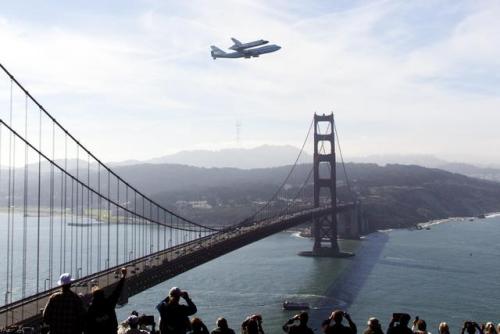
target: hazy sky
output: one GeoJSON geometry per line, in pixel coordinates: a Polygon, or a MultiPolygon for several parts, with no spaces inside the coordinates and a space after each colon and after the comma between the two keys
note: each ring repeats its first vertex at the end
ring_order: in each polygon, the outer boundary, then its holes
{"type": "Polygon", "coordinates": [[[182,150],[201,148],[216,149],[236,146],[236,121],[241,122],[241,145],[286,144],[300,146],[314,112],[335,112],[345,154],[350,156],[390,153],[430,153],[457,160],[480,159],[484,162],[500,162],[500,1],[261,1],[257,0],[225,1],[54,1],[35,1],[3,1],[0,16],[0,61],[17,76],[47,109],[103,160],[144,159],[182,150]],[[209,46],[230,47],[230,36],[245,41],[264,38],[283,47],[278,52],[253,59],[211,59],[209,46]]]}

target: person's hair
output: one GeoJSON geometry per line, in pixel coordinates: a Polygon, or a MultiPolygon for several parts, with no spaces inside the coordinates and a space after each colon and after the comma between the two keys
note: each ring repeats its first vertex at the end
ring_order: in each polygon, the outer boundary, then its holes
{"type": "Polygon", "coordinates": [[[226,319],[222,317],[218,318],[216,322],[216,326],[221,328],[226,329],[228,328],[228,324],[226,319]]]}
{"type": "Polygon", "coordinates": [[[416,328],[420,331],[426,331],[426,322],[424,320],[420,319],[416,322],[416,328]]]}
{"type": "Polygon", "coordinates": [[[307,312],[304,311],[299,314],[299,319],[302,324],[307,324],[309,317],[307,312]]]}
{"type": "Polygon", "coordinates": [[[447,323],[445,322],[441,322],[439,325],[439,333],[442,334],[449,334],[449,327],[447,323]]]}
{"type": "Polygon", "coordinates": [[[105,298],[104,290],[96,286],[92,288],[92,303],[98,303],[104,300],[105,298]]]}
{"type": "Polygon", "coordinates": [[[252,318],[247,318],[242,324],[242,332],[246,334],[258,334],[259,330],[259,328],[258,324],[256,320],[252,318]]]}
{"type": "Polygon", "coordinates": [[[338,323],[342,322],[343,318],[344,312],[340,310],[335,310],[333,313],[333,320],[337,323],[338,323]]]}
{"type": "Polygon", "coordinates": [[[492,333],[497,333],[495,326],[492,322],[487,322],[485,325],[485,332],[487,332],[491,334],[492,333]]]}
{"type": "Polygon", "coordinates": [[[374,317],[370,317],[367,322],[367,325],[372,329],[374,329],[380,326],[380,324],[378,319],[374,317]]]}
{"type": "Polygon", "coordinates": [[[204,324],[202,320],[200,318],[196,317],[193,317],[191,321],[191,326],[193,330],[197,329],[201,329],[202,328],[204,324]]]}

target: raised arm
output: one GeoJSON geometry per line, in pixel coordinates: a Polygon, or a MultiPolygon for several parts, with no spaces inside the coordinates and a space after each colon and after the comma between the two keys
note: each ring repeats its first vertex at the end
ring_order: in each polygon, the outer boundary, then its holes
{"type": "Polygon", "coordinates": [[[196,306],[190,298],[187,292],[185,291],[184,290],[182,296],[186,303],[187,303],[186,310],[187,316],[189,316],[194,314],[197,312],[197,308],[196,306]]]}
{"type": "Polygon", "coordinates": [[[125,283],[125,279],[127,274],[127,269],[122,267],[121,272],[121,278],[119,282],[112,293],[111,294],[108,300],[109,300],[111,304],[115,307],[122,292],[125,283]]]}
{"type": "Polygon", "coordinates": [[[348,322],[349,326],[351,330],[352,334],[356,334],[357,332],[357,328],[355,324],[352,320],[349,313],[344,312],[344,316],[348,322]]]}

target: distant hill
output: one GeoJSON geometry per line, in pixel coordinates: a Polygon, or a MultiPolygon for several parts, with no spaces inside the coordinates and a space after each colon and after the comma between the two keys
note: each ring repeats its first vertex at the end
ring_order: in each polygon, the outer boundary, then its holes
{"type": "MultiPolygon", "coordinates": [[[[264,168],[289,165],[294,163],[300,151],[299,149],[293,146],[284,146],[265,145],[252,148],[233,148],[214,151],[206,150],[201,150],[183,151],[173,154],[142,161],[131,160],[111,163],[112,166],[118,166],[131,165],[143,163],[156,164],[179,164],[200,167],[214,167],[221,168],[225,167],[245,169],[264,168]]],[[[298,163],[308,163],[312,162],[312,156],[304,151],[298,163]]]]}
{"type": "MultiPolygon", "coordinates": [[[[500,183],[492,181],[478,179],[438,169],[409,165],[390,164],[383,166],[365,163],[347,163],[346,168],[353,191],[362,204],[363,215],[372,230],[376,229],[413,226],[417,223],[454,216],[474,216],[484,213],[496,211],[500,212],[500,183]]],[[[204,168],[174,164],[139,164],[127,166],[118,166],[114,168],[115,172],[143,192],[169,208],[187,217],[203,223],[220,225],[234,223],[248,216],[269,199],[283,181],[292,166],[252,169],[222,168],[204,168]]],[[[297,166],[286,188],[291,190],[285,197],[292,198],[311,169],[312,164],[302,164],[297,166]]],[[[28,172],[30,193],[27,199],[29,205],[37,204],[37,166],[32,166],[28,172]]],[[[50,170],[46,168],[41,171],[43,176],[41,184],[43,193],[41,206],[49,205],[50,170]]],[[[338,164],[338,197],[343,200],[350,200],[342,168],[338,164]]],[[[22,183],[20,178],[25,170],[17,170],[16,193],[14,206],[23,207],[22,183]]],[[[0,197],[7,198],[7,178],[3,176],[0,180],[0,197]]],[[[100,190],[105,194],[108,188],[106,174],[101,174],[100,190]]],[[[310,182],[306,187],[304,201],[310,201],[313,193],[313,186],[310,182]]],[[[95,184],[98,179],[97,170],[90,169],[90,178],[95,184]]],[[[55,189],[59,189],[63,180],[59,177],[55,177],[55,189]]],[[[112,181],[112,189],[116,189],[116,182],[112,181]]],[[[54,202],[59,203],[61,198],[56,198],[54,202]]]]}
{"type": "Polygon", "coordinates": [[[431,155],[424,154],[406,155],[391,154],[389,155],[373,155],[362,157],[357,157],[349,158],[348,161],[363,163],[375,163],[382,166],[389,164],[416,165],[432,168],[436,168],[477,178],[496,181],[500,181],[500,167],[494,165],[490,166],[483,166],[479,164],[475,165],[475,164],[456,162],[449,162],[431,155]]]}
{"type": "MultiPolygon", "coordinates": [[[[364,209],[364,215],[372,229],[403,227],[412,226],[417,223],[435,219],[441,219],[453,216],[474,216],[487,212],[500,211],[500,183],[477,179],[442,170],[410,165],[391,164],[384,166],[373,164],[347,163],[346,167],[353,190],[361,201],[364,209]]],[[[209,210],[186,210],[181,213],[206,223],[236,221],[251,212],[251,202],[264,201],[270,197],[288,173],[290,166],[245,170],[230,168],[203,168],[175,165],[144,165],[117,167],[116,172],[168,207],[175,209],[177,201],[207,201],[213,208],[209,210]]],[[[290,186],[299,186],[311,168],[311,164],[298,165],[290,182],[290,186]]],[[[347,200],[348,196],[343,173],[338,165],[338,177],[339,197],[347,200]]],[[[309,185],[309,194],[312,195],[312,185],[309,185]]]]}

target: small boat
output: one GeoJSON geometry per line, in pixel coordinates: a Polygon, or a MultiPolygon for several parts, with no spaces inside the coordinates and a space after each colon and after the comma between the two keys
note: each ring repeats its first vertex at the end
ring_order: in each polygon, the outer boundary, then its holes
{"type": "Polygon", "coordinates": [[[480,219],[484,219],[487,217],[483,214],[481,214],[476,217],[480,219]]]}
{"type": "Polygon", "coordinates": [[[306,310],[310,309],[310,307],[309,303],[302,302],[298,302],[284,301],[283,304],[283,309],[286,310],[306,310]]]}

